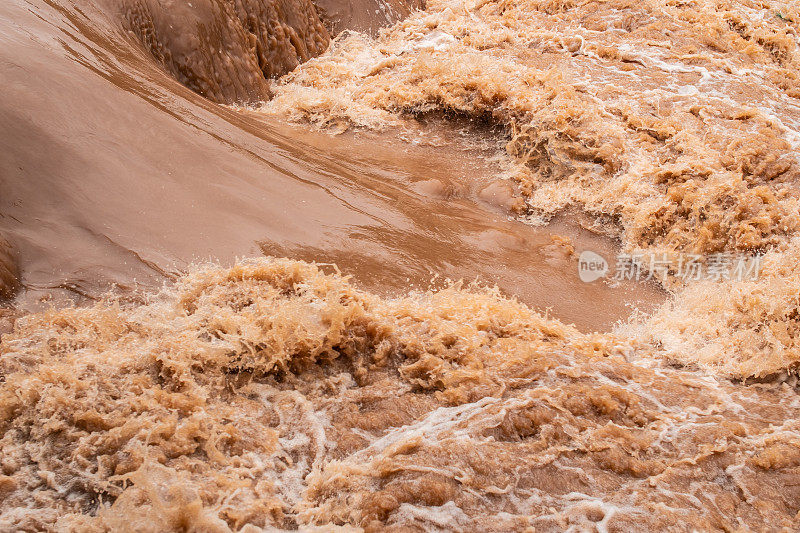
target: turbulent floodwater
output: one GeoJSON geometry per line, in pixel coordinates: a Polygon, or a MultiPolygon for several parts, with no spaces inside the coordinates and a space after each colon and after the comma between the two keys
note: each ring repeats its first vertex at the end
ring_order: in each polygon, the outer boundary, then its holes
{"type": "Polygon", "coordinates": [[[796,530],[800,527],[800,400],[795,372],[800,358],[800,166],[800,3],[788,2],[482,0],[413,2],[277,0],[10,0],[0,5],[0,298],[0,530],[148,531],[377,530],[507,531],[796,530]],[[578,256],[588,250],[610,259],[621,253],[663,258],[641,268],[645,280],[581,282],[578,256]],[[761,261],[758,278],[686,278],[676,266],[687,256],[708,272],[720,257],[761,261]]]}

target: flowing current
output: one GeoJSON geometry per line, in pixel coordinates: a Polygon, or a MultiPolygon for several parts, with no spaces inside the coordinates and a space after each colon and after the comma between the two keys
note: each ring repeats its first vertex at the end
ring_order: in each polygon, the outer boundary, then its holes
{"type": "Polygon", "coordinates": [[[51,531],[509,531],[798,530],[800,520],[800,395],[795,374],[800,357],[800,5],[797,1],[557,0],[317,0],[6,0],[0,11],[0,531],[51,531]],[[758,276],[683,276],[675,265],[688,256],[707,274],[721,258],[759,261],[758,276]],[[588,283],[578,275],[584,251],[608,259],[609,276],[588,283]],[[610,280],[624,256],[662,257],[621,280],[610,280]]]}

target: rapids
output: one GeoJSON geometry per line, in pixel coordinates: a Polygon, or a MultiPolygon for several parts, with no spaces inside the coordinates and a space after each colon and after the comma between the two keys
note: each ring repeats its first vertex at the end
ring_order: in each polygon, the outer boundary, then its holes
{"type": "Polygon", "coordinates": [[[0,5],[0,385],[0,531],[260,531],[281,530],[510,531],[795,530],[800,528],[800,407],[796,370],[800,357],[800,200],[799,5],[794,1],[467,0],[7,0],[0,5]],[[759,258],[762,272],[755,279],[682,279],[670,265],[636,279],[581,281],[577,269],[584,250],[606,257],[613,274],[625,252],[670,256],[759,258]]]}

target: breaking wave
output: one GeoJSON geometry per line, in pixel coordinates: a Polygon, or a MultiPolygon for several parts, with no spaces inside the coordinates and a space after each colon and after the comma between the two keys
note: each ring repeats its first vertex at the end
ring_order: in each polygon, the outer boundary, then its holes
{"type": "Polygon", "coordinates": [[[672,358],[736,377],[764,376],[793,367],[800,359],[796,348],[798,301],[791,288],[797,281],[794,265],[800,205],[798,201],[800,106],[797,5],[785,2],[565,1],[539,0],[458,2],[439,0],[373,39],[358,33],[340,36],[326,53],[283,78],[263,110],[330,129],[404,127],[408,118],[436,111],[486,121],[503,127],[510,178],[522,203],[513,204],[518,218],[537,224],[574,205],[594,216],[602,230],[620,238],[625,251],[661,254],[768,254],[765,278],[750,284],[730,280],[687,287],[672,272],[664,284],[678,293],[671,304],[633,330],[660,354],[666,345],[672,358]]]}

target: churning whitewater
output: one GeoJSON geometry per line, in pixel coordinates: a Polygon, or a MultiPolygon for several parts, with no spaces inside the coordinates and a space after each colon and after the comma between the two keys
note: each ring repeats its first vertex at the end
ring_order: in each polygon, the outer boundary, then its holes
{"type": "Polygon", "coordinates": [[[800,159],[800,5],[797,1],[621,0],[431,0],[427,2],[307,0],[83,0],[11,0],[0,7],[1,147],[0,179],[0,531],[794,531],[800,528],[800,159]],[[644,280],[578,280],[578,256],[585,249],[607,257],[636,254],[664,259],[641,267],[644,280]],[[757,277],[686,278],[674,265],[689,255],[705,268],[721,258],[744,257],[761,265],[757,277]]]}

